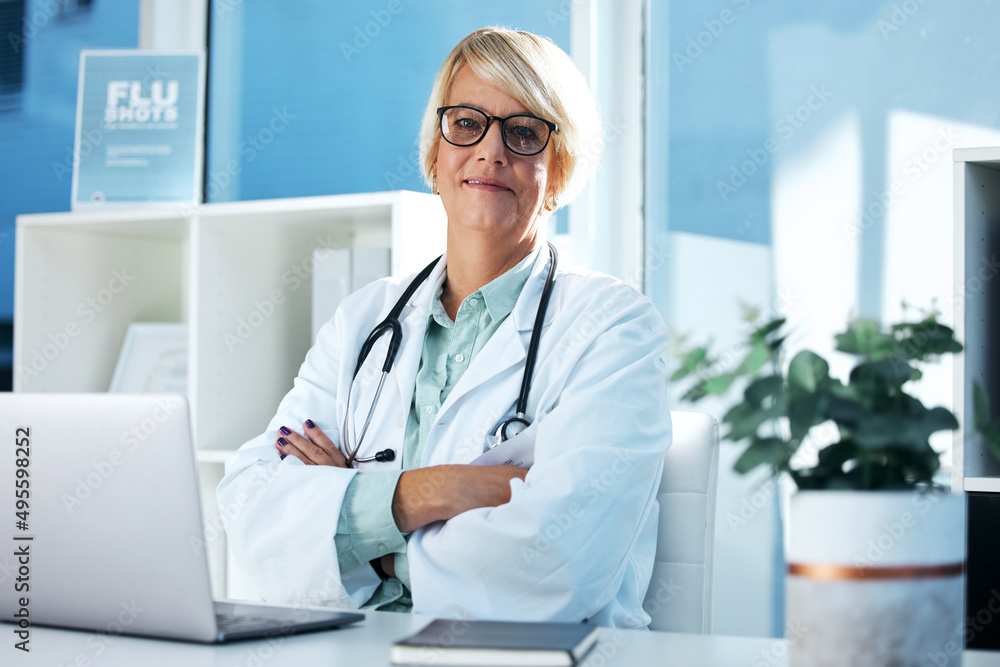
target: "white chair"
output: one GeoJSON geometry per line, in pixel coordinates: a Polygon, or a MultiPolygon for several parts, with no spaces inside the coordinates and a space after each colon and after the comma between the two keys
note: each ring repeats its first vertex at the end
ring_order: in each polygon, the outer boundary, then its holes
{"type": "Polygon", "coordinates": [[[673,442],[664,459],[664,467],[657,496],[659,504],[659,529],[652,577],[643,607],[651,617],[650,630],[710,634],[712,627],[712,608],[715,510],[717,490],[719,429],[716,421],[711,415],[689,412],[672,412],[673,442]]]}

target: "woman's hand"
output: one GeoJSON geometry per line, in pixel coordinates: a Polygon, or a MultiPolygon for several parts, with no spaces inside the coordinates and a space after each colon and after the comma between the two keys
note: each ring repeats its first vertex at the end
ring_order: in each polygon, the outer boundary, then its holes
{"type": "Polygon", "coordinates": [[[301,435],[284,426],[280,428],[281,435],[274,445],[283,456],[293,456],[307,465],[323,465],[343,468],[347,468],[347,463],[345,458],[338,448],[323,431],[311,420],[307,420],[304,424],[304,431],[305,435],[301,435]]]}
{"type": "Polygon", "coordinates": [[[393,518],[401,532],[410,532],[435,521],[447,520],[465,511],[482,507],[493,507],[510,502],[510,481],[515,478],[523,480],[528,470],[514,466],[441,465],[407,471],[400,476],[394,495],[392,505],[393,518]]]}

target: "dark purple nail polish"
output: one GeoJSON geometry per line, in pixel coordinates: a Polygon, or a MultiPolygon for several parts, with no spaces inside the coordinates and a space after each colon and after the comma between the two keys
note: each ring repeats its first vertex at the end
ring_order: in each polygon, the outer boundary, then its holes
{"type": "Polygon", "coordinates": [[[291,430],[284,426],[280,426],[279,430],[282,434],[286,436],[291,434],[291,430]]]}
{"type": "Polygon", "coordinates": [[[278,441],[279,445],[283,447],[289,445],[289,443],[284,437],[278,439],[278,441]]]}
{"type": "Polygon", "coordinates": [[[287,455],[285,454],[281,454],[280,456],[281,460],[283,460],[285,459],[287,455]]]}
{"type": "Polygon", "coordinates": [[[307,419],[305,422],[306,426],[311,429],[316,427],[315,423],[310,419],[307,419]]]}

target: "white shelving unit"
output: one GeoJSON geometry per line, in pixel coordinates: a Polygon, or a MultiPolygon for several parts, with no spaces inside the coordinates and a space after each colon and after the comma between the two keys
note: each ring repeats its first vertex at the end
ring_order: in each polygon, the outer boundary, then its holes
{"type": "Polygon", "coordinates": [[[214,494],[227,455],[263,430],[292,381],[311,343],[312,283],[316,248],[389,248],[391,275],[401,276],[418,270],[445,248],[446,218],[438,196],[397,190],[389,192],[169,207],[122,209],[18,216],[17,223],[14,334],[14,390],[34,392],[106,392],[128,327],[131,322],[179,322],[188,324],[188,394],[192,415],[192,429],[200,463],[201,491],[214,593],[219,598],[247,588],[227,564],[227,550],[214,494]]]}
{"type": "Polygon", "coordinates": [[[189,333],[188,395],[192,407],[194,437],[199,449],[231,450],[260,432],[288,388],[309,346],[314,248],[390,248],[392,276],[416,271],[445,248],[445,216],[438,197],[399,190],[394,192],[211,204],[184,208],[115,210],[18,216],[17,223],[14,364],[14,391],[106,392],[129,322],[187,322],[189,333]]]}
{"type": "MultiPolygon", "coordinates": [[[[974,422],[972,399],[974,383],[979,382],[987,393],[992,417],[1000,416],[1000,347],[995,343],[1000,337],[1000,193],[1000,147],[954,150],[955,235],[955,312],[956,334],[965,347],[955,380],[955,404],[960,413],[960,428],[955,436],[953,451],[953,490],[966,495],[966,518],[965,611],[969,619],[990,603],[1000,585],[996,564],[1000,554],[1000,478],[1000,464],[970,427],[974,422]]],[[[1000,628],[986,625],[965,636],[965,648],[1000,650],[1000,628]]]]}
{"type": "Polygon", "coordinates": [[[953,450],[953,489],[957,492],[967,491],[1000,492],[1000,464],[968,430],[967,425],[973,422],[972,389],[974,380],[980,382],[990,397],[992,415],[1000,415],[1000,348],[993,343],[1000,337],[1000,147],[959,149],[954,150],[955,236],[955,335],[965,346],[955,384],[955,404],[960,413],[960,429],[956,431],[953,450]]]}

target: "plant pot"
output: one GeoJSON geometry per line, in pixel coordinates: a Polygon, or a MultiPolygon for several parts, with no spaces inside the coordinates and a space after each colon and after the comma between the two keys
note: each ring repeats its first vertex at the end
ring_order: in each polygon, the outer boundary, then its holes
{"type": "Polygon", "coordinates": [[[816,667],[959,666],[964,642],[962,569],[965,561],[964,497],[943,493],[836,491],[798,491],[791,499],[787,540],[786,617],[790,665],[816,667]]]}

